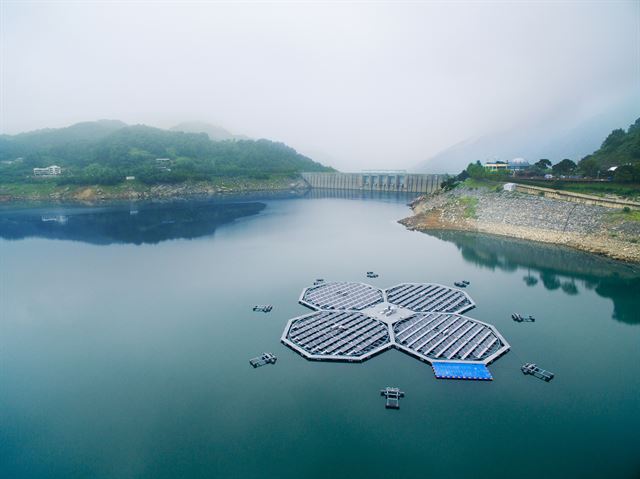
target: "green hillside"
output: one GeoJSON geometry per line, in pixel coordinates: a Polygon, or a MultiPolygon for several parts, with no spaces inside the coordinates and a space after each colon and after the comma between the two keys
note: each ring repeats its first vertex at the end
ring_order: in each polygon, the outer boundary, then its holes
{"type": "Polygon", "coordinates": [[[605,172],[612,167],[616,167],[614,175],[614,179],[621,181],[640,181],[640,117],[625,131],[624,129],[617,129],[611,132],[601,145],[600,149],[582,159],[578,165],[579,170],[584,174],[591,177],[595,177],[598,172],[605,172]]]}
{"type": "Polygon", "coordinates": [[[44,129],[13,135],[0,135],[0,160],[9,160],[19,157],[34,154],[38,152],[64,147],[65,145],[74,144],[78,145],[91,143],[103,139],[118,130],[128,126],[124,123],[116,120],[98,120],[98,121],[78,123],[68,127],[55,129],[44,129]]]}
{"type": "Polygon", "coordinates": [[[293,176],[302,171],[332,171],[332,169],[315,162],[283,144],[266,140],[241,140],[213,141],[204,133],[187,133],[180,131],[170,131],[143,125],[128,126],[121,122],[109,121],[97,121],[77,124],[67,128],[41,130],[12,136],[0,135],[0,182],[20,182],[43,181],[32,177],[33,167],[45,167],[54,164],[63,167],[63,174],[54,180],[59,184],[116,184],[131,176],[146,184],[163,183],[174,183],[190,180],[209,180],[222,177],[246,177],[264,179],[274,176],[293,176]]]}

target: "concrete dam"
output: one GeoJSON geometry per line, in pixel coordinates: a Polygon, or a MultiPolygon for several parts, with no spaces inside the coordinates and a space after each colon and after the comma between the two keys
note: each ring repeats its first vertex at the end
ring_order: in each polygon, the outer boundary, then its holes
{"type": "Polygon", "coordinates": [[[318,189],[363,190],[401,192],[428,194],[440,189],[440,183],[446,179],[448,175],[426,174],[414,174],[401,171],[367,171],[360,173],[302,173],[303,179],[309,184],[311,188],[318,189]]]}

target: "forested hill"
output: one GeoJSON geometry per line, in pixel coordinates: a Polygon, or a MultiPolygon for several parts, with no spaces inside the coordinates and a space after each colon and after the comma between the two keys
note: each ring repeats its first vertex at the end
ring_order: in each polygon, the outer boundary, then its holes
{"type": "Polygon", "coordinates": [[[622,128],[614,130],[609,134],[597,151],[583,159],[582,161],[589,159],[598,163],[601,168],[607,168],[615,166],[630,165],[634,165],[640,163],[640,118],[638,118],[626,131],[622,128]]]}
{"type": "Polygon", "coordinates": [[[113,184],[123,181],[126,176],[133,176],[145,183],[171,183],[189,180],[207,180],[220,177],[240,177],[266,178],[276,175],[295,175],[303,171],[332,171],[332,169],[315,162],[282,143],[265,140],[244,140],[212,141],[207,134],[165,130],[142,125],[128,126],[120,122],[103,120],[95,122],[80,123],[67,128],[42,130],[10,136],[0,135],[0,182],[18,182],[28,180],[32,174],[32,168],[56,165],[63,167],[63,174],[59,181],[70,183],[92,183],[113,184]]]}
{"type": "Polygon", "coordinates": [[[598,175],[598,172],[605,172],[610,168],[615,167],[614,179],[617,181],[632,182],[640,183],[640,117],[625,131],[623,128],[613,130],[604,141],[599,149],[592,154],[585,157],[578,163],[578,170],[587,176],[594,177],[598,175]]]}
{"type": "Polygon", "coordinates": [[[68,127],[55,129],[44,129],[12,135],[0,135],[0,160],[9,160],[16,157],[29,155],[38,152],[63,147],[68,144],[73,144],[95,142],[103,139],[114,132],[128,126],[124,123],[116,120],[98,120],[98,121],[78,123],[68,127]]]}

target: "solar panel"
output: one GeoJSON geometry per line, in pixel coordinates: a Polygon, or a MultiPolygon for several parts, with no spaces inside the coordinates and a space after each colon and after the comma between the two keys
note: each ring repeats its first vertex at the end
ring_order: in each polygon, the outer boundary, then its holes
{"type": "Polygon", "coordinates": [[[492,380],[491,374],[482,363],[489,363],[509,350],[509,345],[493,326],[460,314],[460,312],[474,307],[475,303],[466,292],[434,283],[402,283],[384,291],[365,283],[351,282],[323,282],[303,290],[298,302],[317,312],[289,320],[281,338],[282,342],[309,359],[360,362],[393,346],[431,364],[437,378],[492,380]]]}

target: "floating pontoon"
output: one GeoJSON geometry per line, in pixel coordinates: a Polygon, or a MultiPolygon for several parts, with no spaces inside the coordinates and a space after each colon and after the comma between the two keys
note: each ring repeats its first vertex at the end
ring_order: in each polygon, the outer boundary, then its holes
{"type": "Polygon", "coordinates": [[[257,305],[253,307],[253,311],[258,312],[262,312],[266,313],[270,312],[273,308],[273,306],[271,305],[257,305]]]}
{"type": "Polygon", "coordinates": [[[514,321],[519,322],[535,322],[535,317],[534,317],[530,315],[527,317],[522,316],[518,313],[512,313],[511,317],[514,321]]]}
{"type": "Polygon", "coordinates": [[[386,396],[386,402],[385,407],[388,409],[399,409],[399,399],[405,396],[404,392],[400,391],[399,388],[390,387],[386,387],[380,391],[381,396],[386,396]]]}
{"type": "Polygon", "coordinates": [[[274,354],[270,353],[263,353],[261,356],[254,358],[249,361],[251,366],[255,368],[269,364],[275,364],[278,358],[274,354]]]}
{"type": "Polygon", "coordinates": [[[433,362],[432,365],[436,378],[441,379],[455,379],[478,380],[492,380],[493,378],[487,367],[481,363],[440,362],[433,362]]]}
{"type": "Polygon", "coordinates": [[[526,375],[532,375],[547,382],[551,381],[555,375],[548,371],[538,367],[535,363],[526,363],[521,367],[521,371],[526,375]]]}

